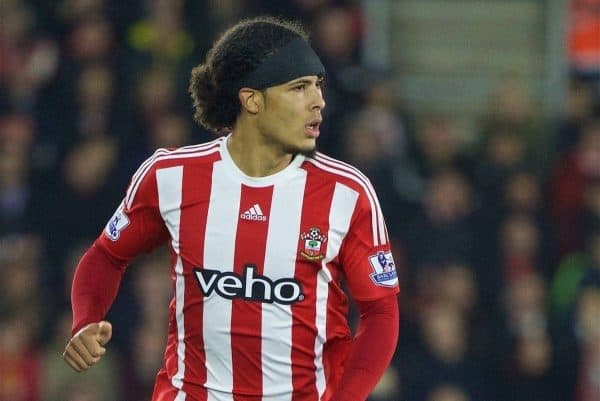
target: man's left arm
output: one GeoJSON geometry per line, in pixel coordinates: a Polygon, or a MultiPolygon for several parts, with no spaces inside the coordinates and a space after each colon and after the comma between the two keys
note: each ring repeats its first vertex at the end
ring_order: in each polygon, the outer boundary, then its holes
{"type": "Polygon", "coordinates": [[[377,198],[369,184],[368,190],[360,193],[350,224],[349,229],[340,249],[339,259],[349,291],[357,306],[360,314],[359,324],[345,363],[344,372],[340,381],[334,390],[330,401],[364,401],[375,387],[387,368],[396,349],[399,332],[399,311],[398,298],[399,288],[397,272],[383,215],[377,198]]]}
{"type": "Polygon", "coordinates": [[[396,295],[391,295],[371,301],[356,301],[360,314],[359,325],[345,365],[344,373],[330,401],[361,401],[367,398],[376,385],[388,366],[395,351],[399,333],[399,312],[398,299],[396,295]]]}

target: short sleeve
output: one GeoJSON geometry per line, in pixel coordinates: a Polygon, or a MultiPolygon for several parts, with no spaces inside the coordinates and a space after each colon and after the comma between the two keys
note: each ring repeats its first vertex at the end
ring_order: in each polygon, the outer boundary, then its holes
{"type": "Polygon", "coordinates": [[[170,236],[159,211],[155,169],[148,159],[134,175],[124,198],[110,218],[96,243],[110,255],[117,259],[129,262],[140,254],[149,252],[166,242],[170,236]]]}
{"type": "Polygon", "coordinates": [[[340,250],[339,259],[349,288],[354,298],[361,301],[368,301],[398,293],[399,287],[396,268],[391,249],[384,219],[376,195],[372,192],[365,192],[360,193],[347,234],[340,250]]]}

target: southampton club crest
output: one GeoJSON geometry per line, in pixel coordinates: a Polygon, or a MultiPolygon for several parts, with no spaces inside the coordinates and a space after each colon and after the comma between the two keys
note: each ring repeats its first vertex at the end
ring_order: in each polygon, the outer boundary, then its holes
{"type": "Polygon", "coordinates": [[[327,239],[326,235],[322,234],[320,229],[316,227],[312,227],[300,235],[301,247],[300,254],[306,259],[313,261],[319,261],[325,257],[324,253],[327,248],[324,246],[327,239]]]}
{"type": "Polygon", "coordinates": [[[380,251],[375,255],[369,256],[369,260],[374,272],[370,274],[372,280],[377,286],[392,287],[397,286],[398,280],[397,273],[394,261],[391,252],[380,251]]]}

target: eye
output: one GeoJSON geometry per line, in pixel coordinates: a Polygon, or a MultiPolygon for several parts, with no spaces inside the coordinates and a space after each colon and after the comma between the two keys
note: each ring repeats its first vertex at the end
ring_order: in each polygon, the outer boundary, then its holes
{"type": "Polygon", "coordinates": [[[306,87],[306,85],[304,84],[299,84],[301,85],[297,85],[293,87],[293,90],[296,91],[303,91],[306,87]]]}

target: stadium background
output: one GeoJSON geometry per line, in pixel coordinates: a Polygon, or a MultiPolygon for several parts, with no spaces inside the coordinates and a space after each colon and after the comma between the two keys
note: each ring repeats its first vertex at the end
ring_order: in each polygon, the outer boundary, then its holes
{"type": "Polygon", "coordinates": [[[222,28],[242,17],[267,13],[300,19],[312,29],[314,43],[329,70],[321,150],[355,164],[370,176],[380,195],[401,277],[401,337],[394,361],[371,400],[430,401],[599,401],[600,389],[600,1],[596,0],[368,0],[362,1],[306,0],[281,1],[237,0],[0,0],[0,401],[146,401],[162,358],[170,291],[166,256],[162,251],[140,258],[128,271],[109,318],[115,327],[108,355],[86,374],[73,374],[59,357],[70,332],[69,288],[73,269],[82,251],[94,240],[119,202],[133,170],[157,147],[199,143],[213,136],[193,124],[187,89],[189,74],[222,28]]]}

